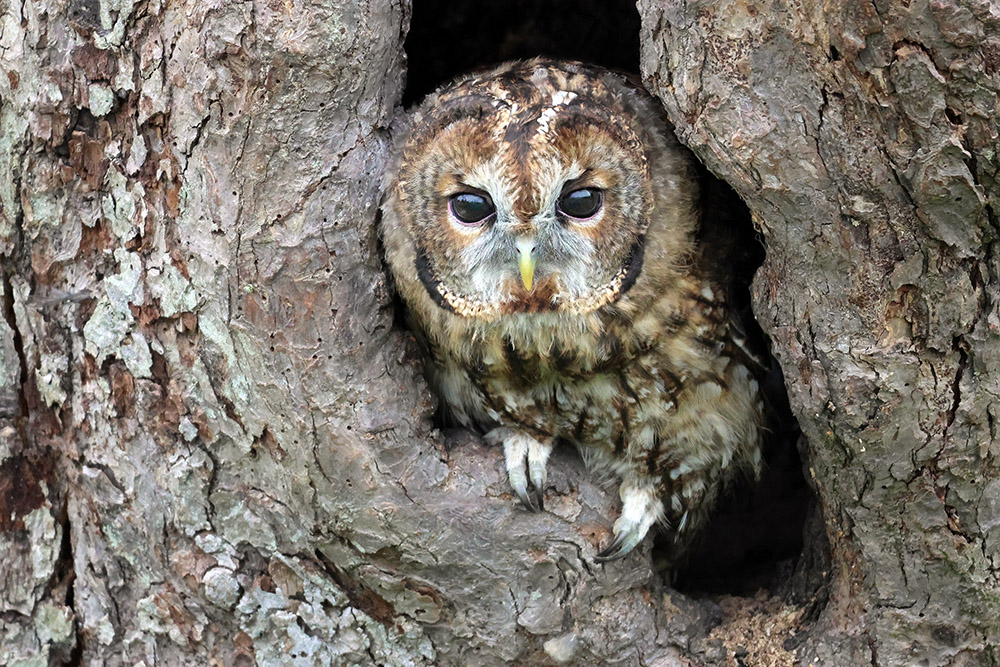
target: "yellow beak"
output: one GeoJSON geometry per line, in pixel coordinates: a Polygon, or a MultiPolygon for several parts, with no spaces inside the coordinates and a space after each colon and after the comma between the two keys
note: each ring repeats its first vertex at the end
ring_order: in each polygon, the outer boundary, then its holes
{"type": "Polygon", "coordinates": [[[532,254],[535,245],[533,239],[522,238],[517,240],[517,245],[519,252],[519,267],[522,280],[526,290],[530,291],[533,283],[533,277],[536,261],[532,254]]]}

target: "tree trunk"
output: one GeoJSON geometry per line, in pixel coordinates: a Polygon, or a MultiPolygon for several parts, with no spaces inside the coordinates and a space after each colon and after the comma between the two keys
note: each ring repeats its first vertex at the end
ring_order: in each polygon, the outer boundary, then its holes
{"type": "Polygon", "coordinates": [[[808,468],[821,498],[834,558],[833,597],[812,639],[798,652],[801,659],[819,664],[995,664],[1000,637],[1000,480],[995,418],[1000,407],[1000,268],[997,251],[1000,158],[997,154],[1000,80],[1000,10],[989,2],[896,2],[808,4],[791,11],[778,2],[720,8],[639,3],[644,16],[643,61],[648,85],[664,102],[681,135],[712,170],[723,175],[748,204],[767,245],[767,260],[755,283],[755,309],[785,373],[791,402],[808,441],[808,468]]]}
{"type": "MultiPolygon", "coordinates": [[[[768,250],[755,284],[755,309],[783,369],[832,547],[830,599],[823,609],[794,598],[693,600],[664,586],[652,570],[649,546],[621,562],[596,567],[592,556],[609,535],[616,500],[569,451],[555,455],[547,513],[527,514],[510,498],[500,455],[467,433],[443,435],[432,426],[433,401],[419,373],[419,353],[396,319],[375,233],[381,176],[403,87],[409,2],[328,0],[293,3],[74,1],[4,4],[0,32],[0,245],[0,664],[554,664],[780,664],[979,665],[1000,660],[1000,451],[993,424],[1000,405],[1000,264],[998,260],[1000,11],[986,1],[769,4],[641,2],[643,74],[689,146],[747,202],[768,250]]],[[[806,557],[825,548],[813,531],[798,570],[811,568],[806,557]]]]}

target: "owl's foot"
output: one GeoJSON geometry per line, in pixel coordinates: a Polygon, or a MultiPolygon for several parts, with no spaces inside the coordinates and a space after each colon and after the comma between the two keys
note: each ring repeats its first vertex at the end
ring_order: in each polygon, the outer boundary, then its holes
{"type": "Polygon", "coordinates": [[[615,539],[611,544],[595,556],[595,562],[603,563],[623,558],[637,545],[642,541],[652,525],[663,517],[664,507],[653,486],[644,486],[640,487],[623,485],[620,492],[623,503],[622,514],[615,523],[613,528],[615,539]]]}
{"type": "Polygon", "coordinates": [[[547,460],[552,450],[552,445],[541,442],[531,437],[506,428],[498,428],[487,434],[487,440],[503,442],[509,481],[516,495],[527,508],[536,512],[543,509],[543,493],[547,477],[546,468],[547,460]],[[532,488],[530,494],[528,486],[529,478],[532,488]]]}

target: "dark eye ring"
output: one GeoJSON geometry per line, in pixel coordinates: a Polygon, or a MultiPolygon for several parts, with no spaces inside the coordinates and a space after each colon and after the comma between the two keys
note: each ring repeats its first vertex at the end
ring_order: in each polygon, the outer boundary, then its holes
{"type": "Polygon", "coordinates": [[[566,217],[576,220],[586,220],[591,218],[599,212],[603,204],[603,191],[597,188],[588,187],[574,190],[563,194],[557,202],[557,211],[566,217]]]}
{"type": "Polygon", "coordinates": [[[465,192],[452,195],[449,199],[449,211],[454,218],[463,225],[476,226],[483,224],[489,217],[495,213],[495,206],[489,197],[477,193],[465,192]]]}

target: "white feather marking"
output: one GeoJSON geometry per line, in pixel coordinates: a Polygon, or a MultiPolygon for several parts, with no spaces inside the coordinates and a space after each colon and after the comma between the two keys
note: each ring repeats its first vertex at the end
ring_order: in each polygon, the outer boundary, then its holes
{"type": "Polygon", "coordinates": [[[676,493],[672,495],[671,502],[671,507],[674,512],[680,512],[683,508],[681,497],[676,493]]]}
{"type": "Polygon", "coordinates": [[[723,456],[720,465],[721,468],[724,469],[730,464],[732,456],[732,450],[728,449],[723,453],[723,456]]]}
{"type": "Polygon", "coordinates": [[[550,129],[550,124],[557,114],[557,110],[551,106],[543,110],[536,122],[539,126],[536,134],[540,136],[548,133],[550,129]]]}
{"type": "Polygon", "coordinates": [[[699,399],[700,398],[707,401],[713,401],[722,396],[723,391],[721,386],[714,382],[706,382],[698,386],[699,399]]]}
{"type": "Polygon", "coordinates": [[[670,472],[670,478],[674,480],[693,471],[694,467],[686,461],[679,465],[670,472]]]}
{"type": "Polygon", "coordinates": [[[555,91],[551,97],[551,106],[544,109],[537,120],[539,127],[537,134],[539,136],[547,134],[550,130],[550,125],[552,121],[556,116],[558,112],[558,107],[567,104],[577,97],[577,94],[571,91],[555,91]]]}
{"type": "Polygon", "coordinates": [[[686,499],[691,500],[701,493],[705,487],[704,482],[700,480],[695,480],[683,487],[682,494],[686,499]]]}

